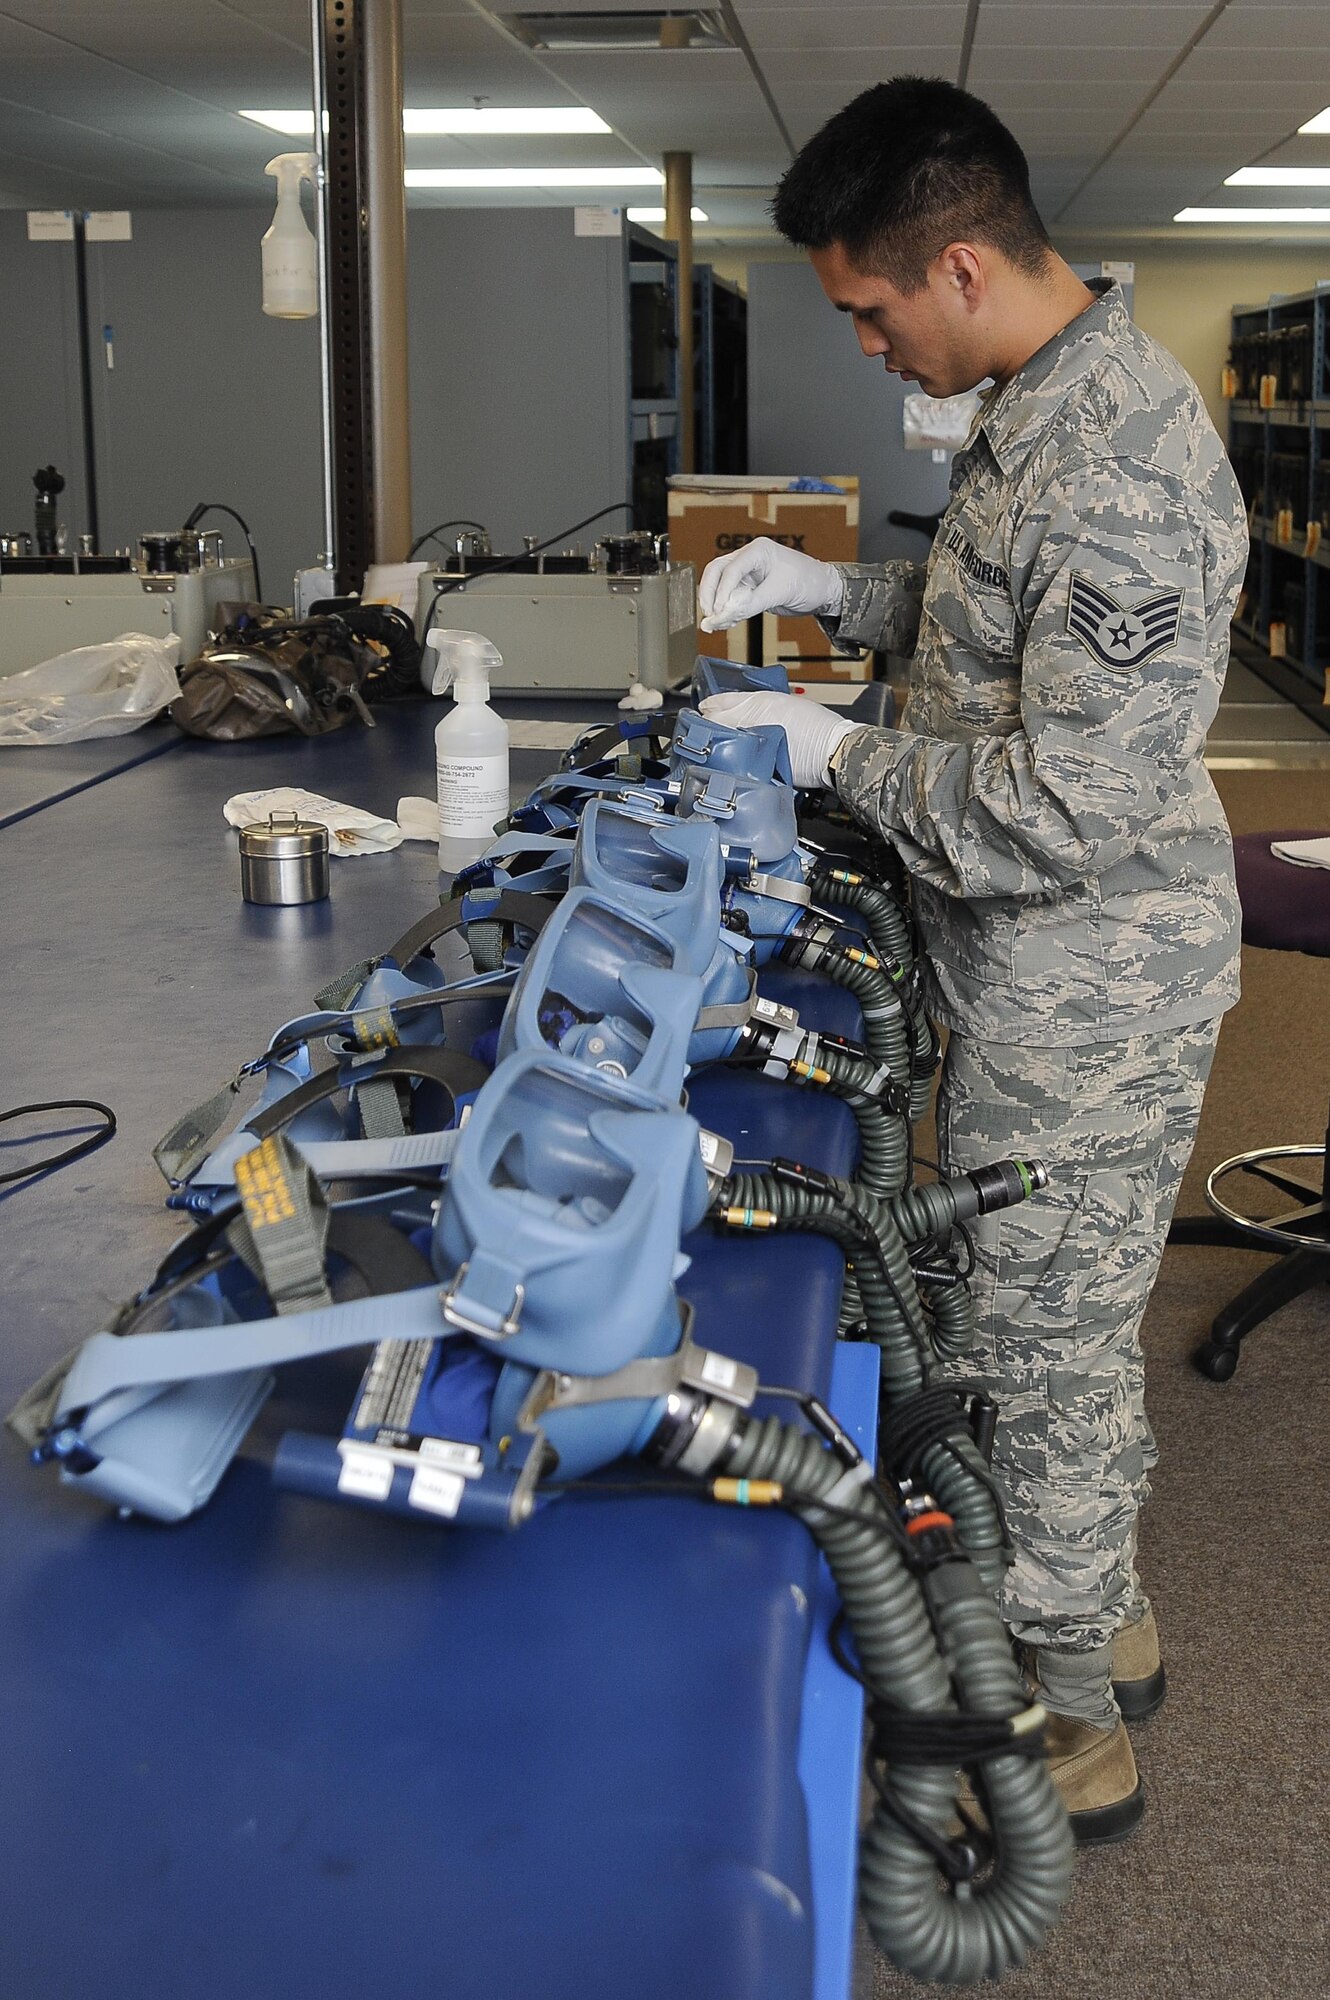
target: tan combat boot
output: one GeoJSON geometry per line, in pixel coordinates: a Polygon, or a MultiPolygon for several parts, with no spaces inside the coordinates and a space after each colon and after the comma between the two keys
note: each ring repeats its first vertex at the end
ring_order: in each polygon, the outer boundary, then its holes
{"type": "Polygon", "coordinates": [[[1045,1728],[1046,1753],[1053,1782],[1067,1810],[1073,1835],[1078,1844],[1114,1843],[1127,1837],[1141,1820],[1145,1805],[1145,1789],[1138,1775],[1125,1725],[1119,1721],[1115,1728],[1106,1730],[1065,1715],[1050,1714],[1045,1728]]]}
{"type": "Polygon", "coordinates": [[[1113,1693],[1124,1719],[1130,1722],[1142,1720],[1154,1714],[1164,1702],[1167,1687],[1165,1672],[1161,1661],[1158,1632],[1152,1609],[1139,1622],[1124,1627],[1114,1638],[1111,1671],[1113,1693]]]}

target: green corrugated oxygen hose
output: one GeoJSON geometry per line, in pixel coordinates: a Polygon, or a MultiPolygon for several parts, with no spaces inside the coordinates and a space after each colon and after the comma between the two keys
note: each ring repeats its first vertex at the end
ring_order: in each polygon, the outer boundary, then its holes
{"type": "Polygon", "coordinates": [[[817,899],[850,908],[865,918],[876,955],[884,967],[897,967],[905,975],[902,990],[914,1033],[914,1067],[917,1078],[931,1078],[938,1066],[939,1050],[936,1034],[924,1010],[914,974],[916,959],[911,923],[906,908],[888,888],[851,869],[834,867],[823,863],[813,871],[808,884],[817,899]]]}
{"type": "MultiPolygon", "coordinates": [[[[1040,1163],[1002,1162],[948,1182],[931,1183],[882,1202],[857,1185],[780,1161],[766,1174],[731,1174],[720,1190],[713,1211],[731,1228],[775,1227],[829,1235],[851,1261],[866,1334],[881,1350],[883,1401],[888,1413],[924,1392],[933,1357],[962,1355],[973,1336],[973,1306],[962,1282],[937,1289],[926,1311],[907,1249],[976,1215],[1024,1198],[1047,1181],[1040,1163]]],[[[923,1445],[914,1470],[954,1517],[959,1538],[996,1597],[1006,1559],[1006,1536],[987,1469],[973,1436],[960,1427],[923,1445]]]]}
{"type": "Polygon", "coordinates": [[[873,1939],[895,1964],[919,1979],[962,1983],[996,1979],[1037,1948],[1064,1904],[1071,1883],[1073,1848],[1067,1820],[1043,1759],[1017,1749],[1026,1726],[1037,1723],[991,1595],[972,1565],[947,1546],[921,1574],[909,1565],[890,1526],[886,1499],[871,1481],[847,1479],[843,1463],[816,1438],[776,1419],[760,1420],[737,1415],[731,1434],[708,1470],[742,1482],[775,1481],[819,1544],[838,1588],[869,1694],[892,1725],[878,1804],[861,1841],[861,1902],[873,1939]],[[956,1768],[968,1759],[945,1731],[978,1718],[992,1719],[977,1771],[992,1836],[992,1864],[982,1873],[947,1866],[950,1855],[976,1858],[954,1839],[957,1811],[956,1768]],[[941,1735],[936,1745],[920,1734],[931,1727],[941,1735]]]}

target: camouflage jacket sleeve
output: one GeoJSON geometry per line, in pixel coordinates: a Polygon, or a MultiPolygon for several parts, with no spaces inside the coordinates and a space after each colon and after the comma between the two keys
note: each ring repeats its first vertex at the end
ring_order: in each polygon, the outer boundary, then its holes
{"type": "Polygon", "coordinates": [[[919,625],[921,601],[927,574],[925,565],[899,559],[880,564],[835,564],[844,582],[844,596],[837,618],[820,620],[829,636],[847,648],[888,651],[907,656],[914,650],[919,625]]]}
{"type": "MultiPolygon", "coordinates": [[[[856,814],[896,843],[908,867],[945,894],[966,899],[1046,896],[1103,873],[1148,841],[1152,823],[1164,816],[1183,770],[1199,755],[1217,704],[1222,665],[1210,659],[1211,647],[1227,657],[1227,623],[1241,568],[1232,576],[1200,496],[1176,478],[1125,458],[1103,458],[1065,469],[1028,504],[1013,533],[1011,572],[1019,694],[1019,722],[1011,732],[960,740],[868,728],[847,740],[837,763],[837,789],[856,814]],[[1216,638],[1207,633],[1207,586],[1219,600],[1212,610],[1216,638]]],[[[945,632],[937,634],[953,683],[990,675],[998,664],[945,632]]]]}

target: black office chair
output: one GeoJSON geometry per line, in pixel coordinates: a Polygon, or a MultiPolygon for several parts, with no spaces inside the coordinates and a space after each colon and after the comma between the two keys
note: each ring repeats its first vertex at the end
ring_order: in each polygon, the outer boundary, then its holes
{"type": "MultiPolygon", "coordinates": [[[[1330,1279],[1330,1121],[1323,1143],[1261,1147],[1220,1163],[1208,1177],[1206,1191],[1212,1215],[1174,1219],[1168,1242],[1270,1251],[1277,1259],[1222,1309],[1192,1358],[1200,1371],[1216,1382],[1228,1382],[1237,1368],[1242,1338],[1284,1305],[1330,1279]],[[1243,1175],[1288,1197],[1292,1205],[1271,1215],[1249,1215],[1233,1205],[1233,1189],[1243,1175]]],[[[1292,865],[1271,854],[1271,842],[1310,836],[1275,832],[1239,837],[1234,843],[1244,942],[1262,948],[1330,957],[1330,870],[1292,865]]]]}

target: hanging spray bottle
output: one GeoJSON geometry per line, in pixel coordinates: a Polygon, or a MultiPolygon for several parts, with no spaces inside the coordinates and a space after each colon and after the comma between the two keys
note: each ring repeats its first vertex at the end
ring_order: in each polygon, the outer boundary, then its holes
{"type": "Polygon", "coordinates": [[[316,316],[319,308],[317,243],[305,220],[300,195],[302,180],[308,179],[317,191],[318,159],[313,152],[291,152],[274,157],[264,170],[277,180],[277,204],[274,218],[262,240],[263,308],[266,315],[284,318],[307,318],[316,316]]]}
{"type": "Polygon", "coordinates": [[[438,725],[435,734],[439,821],[439,867],[451,875],[475,860],[494,842],[496,825],[506,820],[509,810],[509,733],[507,724],[488,705],[491,675],[502,665],[501,655],[489,640],[474,632],[434,629],[426,642],[439,653],[431,691],[437,696],[453,686],[455,705],[438,725]]]}

